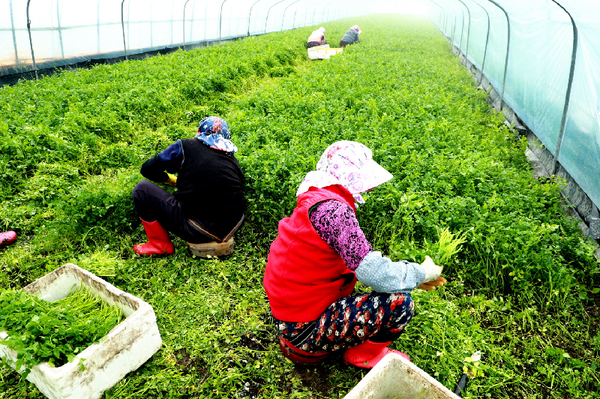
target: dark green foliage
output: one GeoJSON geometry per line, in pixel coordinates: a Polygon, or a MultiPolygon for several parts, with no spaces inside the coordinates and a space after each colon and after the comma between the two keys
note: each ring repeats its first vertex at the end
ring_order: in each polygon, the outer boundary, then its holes
{"type": "Polygon", "coordinates": [[[46,361],[51,365],[57,367],[74,360],[76,355],[104,336],[124,318],[122,311],[115,306],[111,306],[82,287],[75,289],[62,299],[51,303],[20,290],[4,290],[0,295],[0,330],[7,332],[8,336],[0,342],[7,347],[17,352],[17,360],[15,366],[19,371],[23,367],[23,379],[27,376],[33,366],[46,361]]]}
{"type": "MultiPolygon", "coordinates": [[[[292,214],[297,187],[328,145],[339,140],[356,140],[372,148],[375,159],[395,176],[391,181],[367,194],[367,203],[357,209],[358,220],[374,248],[398,261],[400,257],[421,262],[424,254],[434,254],[441,230],[465,239],[460,251],[447,262],[444,273],[450,282],[445,288],[430,293],[415,291],[416,316],[395,346],[410,354],[414,362],[452,390],[462,371],[466,357],[481,349],[483,375],[470,382],[464,397],[597,398],[600,378],[597,298],[599,267],[593,255],[594,247],[563,210],[559,180],[535,181],[524,153],[525,145],[491,107],[439,33],[429,22],[387,15],[327,23],[331,43],[357,22],[363,30],[361,41],[328,60],[309,62],[303,44],[314,26],[151,59],[73,72],[0,90],[0,199],[0,225],[20,232],[18,243],[0,252],[0,288],[20,287],[69,261],[102,268],[110,283],[149,302],[154,307],[165,346],[147,363],[105,394],[105,398],[214,397],[343,397],[365,374],[337,360],[318,368],[295,368],[279,352],[262,283],[265,261],[280,219],[292,214]],[[213,113],[228,121],[247,182],[247,223],[236,236],[236,255],[225,261],[191,258],[182,239],[174,239],[176,252],[172,257],[151,259],[134,256],[131,246],[146,239],[133,208],[130,192],[138,180],[141,163],[178,139],[193,137],[200,119],[213,113]]],[[[0,382],[4,397],[38,397],[12,373],[0,382]]]]}

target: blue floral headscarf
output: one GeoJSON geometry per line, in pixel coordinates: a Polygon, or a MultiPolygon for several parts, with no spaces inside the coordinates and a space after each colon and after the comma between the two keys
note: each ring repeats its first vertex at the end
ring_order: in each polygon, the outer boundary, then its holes
{"type": "Polygon", "coordinates": [[[223,119],[213,116],[209,116],[200,121],[198,131],[196,138],[211,148],[234,154],[233,153],[238,151],[237,147],[230,140],[231,134],[229,130],[228,125],[223,119]]]}

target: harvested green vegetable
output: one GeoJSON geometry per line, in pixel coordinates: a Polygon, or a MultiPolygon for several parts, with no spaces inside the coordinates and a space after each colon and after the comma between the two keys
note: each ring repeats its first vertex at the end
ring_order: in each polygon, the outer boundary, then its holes
{"type": "Polygon", "coordinates": [[[60,366],[75,359],[75,356],[107,334],[110,330],[122,321],[124,316],[119,308],[107,304],[84,287],[73,289],[65,298],[54,302],[48,302],[21,290],[11,289],[3,291],[0,295],[0,331],[7,331],[8,337],[0,341],[4,345],[18,353],[16,365],[17,370],[24,366],[23,379],[28,375],[32,367],[39,363],[46,362],[53,366],[60,366]]]}
{"type": "Polygon", "coordinates": [[[106,277],[114,277],[116,274],[116,268],[122,265],[123,262],[113,255],[104,250],[97,250],[91,254],[81,255],[76,263],[78,266],[84,268],[97,276],[106,277]]]}
{"type": "Polygon", "coordinates": [[[395,236],[393,236],[394,243],[390,247],[393,259],[404,259],[419,263],[423,262],[426,255],[430,256],[435,263],[439,265],[447,266],[450,261],[459,253],[465,240],[464,234],[457,234],[453,233],[447,228],[437,228],[438,238],[438,242],[430,242],[425,238],[422,247],[417,247],[415,242],[405,238],[403,240],[397,241],[395,236]]]}
{"type": "Polygon", "coordinates": [[[461,249],[461,245],[466,241],[463,235],[455,235],[447,228],[441,229],[438,229],[438,241],[430,247],[431,254],[430,255],[436,264],[443,265],[447,264],[461,249]]]}

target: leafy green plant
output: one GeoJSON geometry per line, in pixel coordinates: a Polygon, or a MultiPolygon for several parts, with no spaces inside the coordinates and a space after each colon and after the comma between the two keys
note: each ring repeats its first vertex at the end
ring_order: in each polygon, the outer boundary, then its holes
{"type": "Polygon", "coordinates": [[[123,261],[119,259],[113,254],[109,253],[104,247],[102,250],[97,250],[92,253],[80,256],[77,262],[75,262],[78,266],[85,269],[98,276],[105,277],[114,277],[116,274],[116,270],[123,265],[123,261]]]}
{"type": "Polygon", "coordinates": [[[115,306],[110,306],[83,286],[74,289],[63,299],[51,303],[21,290],[5,290],[0,295],[0,330],[6,331],[7,335],[0,343],[17,352],[16,369],[21,371],[24,378],[30,373],[32,367],[46,361],[52,366],[60,366],[67,362],[72,362],[80,352],[104,336],[124,318],[122,311],[115,306]]]}
{"type": "MultiPolygon", "coordinates": [[[[425,238],[421,247],[407,238],[399,239],[392,238],[393,243],[389,246],[393,259],[404,259],[419,263],[423,261],[426,255],[431,257],[436,264],[444,266],[451,265],[456,256],[460,251],[466,240],[463,234],[454,234],[447,228],[441,228],[437,227],[437,241],[430,242],[425,238]]],[[[444,273],[446,273],[450,270],[446,267],[444,273]]]]}
{"type": "Polygon", "coordinates": [[[437,264],[446,265],[461,249],[461,245],[465,242],[465,238],[461,235],[457,236],[450,232],[448,228],[441,229],[438,229],[438,242],[430,246],[430,250],[433,250],[431,257],[437,264]]]}

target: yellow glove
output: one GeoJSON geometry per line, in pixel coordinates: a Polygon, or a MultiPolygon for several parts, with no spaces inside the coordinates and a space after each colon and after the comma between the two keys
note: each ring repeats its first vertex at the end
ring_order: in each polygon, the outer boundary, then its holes
{"type": "Polygon", "coordinates": [[[169,179],[167,180],[169,181],[164,182],[165,185],[169,185],[170,186],[175,187],[177,182],[177,177],[171,174],[167,173],[169,179]]]}

